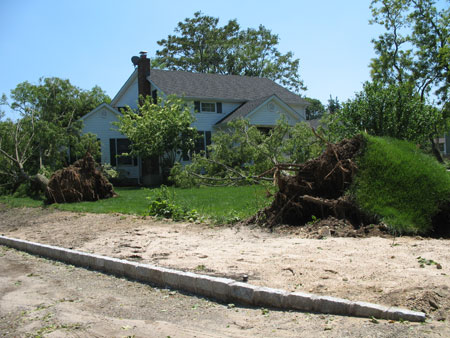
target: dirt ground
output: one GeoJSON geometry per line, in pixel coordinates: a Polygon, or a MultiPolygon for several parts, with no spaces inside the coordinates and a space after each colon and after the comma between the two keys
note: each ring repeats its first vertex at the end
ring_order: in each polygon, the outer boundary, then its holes
{"type": "Polygon", "coordinates": [[[149,336],[145,329],[151,327],[155,337],[201,336],[300,336],[387,336],[450,336],[450,240],[403,237],[399,238],[387,237],[346,238],[332,237],[327,229],[319,234],[300,228],[279,228],[271,232],[263,228],[243,226],[212,227],[202,224],[164,222],[132,216],[74,213],[35,208],[12,209],[0,205],[0,234],[105,255],[201,273],[240,279],[247,273],[250,283],[294,291],[303,291],[424,311],[429,315],[427,324],[391,323],[382,320],[377,324],[365,319],[306,314],[298,312],[269,311],[269,316],[260,309],[244,308],[229,308],[225,305],[190,296],[157,289],[93,272],[54,263],[10,250],[2,252],[0,270],[0,303],[1,321],[13,324],[0,324],[0,332],[13,332],[18,336],[26,336],[25,332],[33,332],[34,312],[38,312],[36,323],[45,324],[39,308],[40,304],[51,305],[51,316],[59,329],[48,336],[149,336]],[[58,299],[75,299],[79,301],[58,301],[58,299]],[[121,326],[135,328],[129,332],[121,326]],[[114,287],[114,282],[125,286],[114,287]]]}

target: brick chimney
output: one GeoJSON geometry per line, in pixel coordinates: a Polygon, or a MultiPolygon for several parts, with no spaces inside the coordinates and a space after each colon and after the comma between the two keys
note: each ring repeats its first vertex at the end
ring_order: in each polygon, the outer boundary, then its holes
{"type": "MultiPolygon", "coordinates": [[[[150,96],[151,94],[151,85],[147,78],[150,74],[150,59],[147,58],[147,52],[143,51],[141,51],[137,67],[138,69],[138,93],[140,98],[141,94],[143,97],[150,96]]],[[[141,99],[139,99],[139,104],[143,103],[141,99]]]]}

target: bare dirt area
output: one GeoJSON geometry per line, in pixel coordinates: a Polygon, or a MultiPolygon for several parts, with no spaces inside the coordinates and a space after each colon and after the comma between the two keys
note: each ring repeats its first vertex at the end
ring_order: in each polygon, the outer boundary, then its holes
{"type": "Polygon", "coordinates": [[[378,321],[368,319],[303,313],[241,307],[230,304],[221,304],[205,299],[167,289],[163,289],[83,269],[33,256],[0,246],[0,336],[7,337],[198,337],[380,337],[436,337],[445,336],[445,326],[442,322],[421,324],[417,323],[378,321]]]}
{"type": "MultiPolygon", "coordinates": [[[[261,322],[254,322],[251,331],[244,331],[246,335],[287,336],[299,335],[297,329],[314,322],[317,327],[314,332],[332,336],[370,336],[370,328],[384,336],[450,336],[450,259],[449,240],[414,237],[358,237],[357,233],[352,237],[333,237],[337,229],[306,227],[274,228],[272,232],[260,227],[238,226],[212,227],[202,224],[163,222],[134,216],[74,213],[35,208],[13,209],[0,206],[0,234],[114,257],[151,263],[182,270],[241,279],[244,274],[249,275],[249,283],[295,291],[302,291],[423,311],[428,314],[430,323],[409,325],[380,321],[379,325],[364,319],[334,317],[332,330],[325,329],[327,319],[321,319],[320,315],[312,315],[275,311],[278,322],[274,319],[275,315],[262,316],[261,322]],[[274,334],[256,329],[260,325],[268,330],[276,326],[283,322],[284,331],[274,334]]],[[[243,311],[255,311],[254,316],[262,314],[260,309],[240,309],[238,315],[240,325],[245,327],[243,311]]],[[[11,269],[5,269],[1,275],[8,279],[11,269]]],[[[226,319],[223,324],[231,327],[230,321],[226,319]]],[[[4,304],[0,302],[3,317],[4,304]]],[[[217,335],[227,335],[226,330],[217,335]]],[[[230,312],[226,307],[220,311],[230,312]]],[[[129,335],[124,331],[121,336],[129,335]]]]}

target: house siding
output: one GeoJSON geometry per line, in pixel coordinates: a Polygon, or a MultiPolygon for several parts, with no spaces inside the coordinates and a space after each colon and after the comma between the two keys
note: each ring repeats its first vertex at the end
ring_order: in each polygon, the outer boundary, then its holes
{"type": "MultiPolygon", "coordinates": [[[[118,120],[116,115],[109,109],[105,107],[103,107],[83,120],[83,125],[82,134],[91,133],[96,135],[100,139],[101,147],[101,163],[110,163],[110,155],[109,140],[113,138],[126,138],[124,135],[117,131],[115,126],[111,124],[118,120]]],[[[139,178],[139,166],[122,165],[118,165],[117,169],[122,171],[130,178],[139,178]]]]}
{"type": "MultiPolygon", "coordinates": [[[[234,110],[242,104],[240,103],[222,102],[222,114],[214,113],[194,113],[196,121],[191,125],[196,128],[200,131],[212,131],[213,127],[216,123],[234,110]]],[[[200,102],[217,102],[215,101],[202,101],[200,102]]]]}
{"type": "Polygon", "coordinates": [[[286,116],[286,121],[292,126],[300,121],[296,119],[292,116],[292,113],[288,113],[284,108],[275,102],[272,101],[267,104],[263,105],[249,116],[249,120],[250,124],[261,126],[272,126],[276,125],[277,121],[280,120],[282,115],[286,116]],[[275,108],[271,111],[269,108],[269,103],[274,104],[275,108]]]}
{"type": "Polygon", "coordinates": [[[128,106],[132,108],[132,109],[136,109],[138,106],[138,85],[137,78],[124,93],[118,99],[114,106],[115,107],[123,107],[128,106]]]}
{"type": "Polygon", "coordinates": [[[305,121],[306,119],[306,107],[302,105],[290,105],[290,107],[294,110],[302,117],[302,121],[305,121]]]}

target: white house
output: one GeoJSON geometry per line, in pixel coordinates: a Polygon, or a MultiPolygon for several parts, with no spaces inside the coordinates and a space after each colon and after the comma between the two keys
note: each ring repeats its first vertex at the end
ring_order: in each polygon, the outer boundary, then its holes
{"type": "Polygon", "coordinates": [[[117,127],[113,126],[112,122],[117,121],[117,116],[122,107],[129,106],[133,109],[137,108],[139,95],[150,95],[154,98],[174,94],[182,97],[187,101],[193,102],[195,116],[196,120],[193,125],[203,136],[201,147],[205,148],[211,141],[211,134],[226,123],[237,118],[246,118],[252,124],[262,128],[268,128],[273,127],[283,114],[291,125],[305,120],[305,109],[308,103],[298,95],[293,93],[269,79],[257,77],[195,73],[180,71],[171,71],[156,69],[150,69],[150,61],[147,57],[145,52],[141,52],[140,57],[133,57],[132,61],[137,67],[113,99],[110,104],[103,103],[82,118],[84,125],[82,132],[96,134],[101,143],[101,163],[110,163],[126,173],[128,177],[142,184],[157,184],[160,178],[160,169],[157,161],[150,159],[143,161],[127,157],[115,157],[117,155],[128,151],[129,143],[125,136],[117,131],[117,127]]]}

